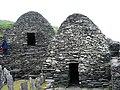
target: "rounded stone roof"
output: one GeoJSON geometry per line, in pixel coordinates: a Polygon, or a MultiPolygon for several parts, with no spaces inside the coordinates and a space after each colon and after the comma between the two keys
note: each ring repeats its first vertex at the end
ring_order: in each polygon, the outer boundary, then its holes
{"type": "Polygon", "coordinates": [[[14,25],[16,27],[14,28],[18,30],[18,32],[26,30],[26,31],[35,32],[33,31],[38,32],[39,30],[45,33],[46,36],[47,34],[49,38],[54,36],[54,34],[55,34],[53,29],[49,22],[40,14],[38,12],[30,11],[20,16],[14,25]]]}
{"type": "Polygon", "coordinates": [[[81,14],[73,14],[68,17],[67,18],[61,25],[56,36],[50,44],[49,47],[49,51],[50,57],[48,58],[54,61],[52,62],[58,62],[55,64],[59,65],[59,59],[61,63],[62,59],[63,61],[63,62],[67,60],[67,61],[76,60],[79,62],[82,62],[80,66],[80,69],[84,71],[85,69],[85,71],[89,69],[90,69],[91,65],[94,64],[98,65],[102,64],[102,63],[99,63],[99,62],[107,62],[107,61],[109,57],[105,56],[109,54],[109,52],[108,45],[104,34],[101,31],[88,17],[81,14]],[[55,58],[52,58],[53,57],[55,58]]]}
{"type": "MultiPolygon", "coordinates": [[[[90,29],[89,30],[96,30],[97,29],[99,32],[101,32],[98,28],[88,17],[82,14],[75,13],[67,17],[66,20],[61,25],[59,29],[58,33],[62,32],[62,30],[64,30],[64,28],[70,28],[73,29],[73,27],[74,27],[74,30],[75,28],[80,28],[81,27],[81,28],[88,28],[86,30],[90,29]],[[73,25],[74,25],[74,26],[73,25]]],[[[81,29],[78,29],[81,30],[81,29]]]]}

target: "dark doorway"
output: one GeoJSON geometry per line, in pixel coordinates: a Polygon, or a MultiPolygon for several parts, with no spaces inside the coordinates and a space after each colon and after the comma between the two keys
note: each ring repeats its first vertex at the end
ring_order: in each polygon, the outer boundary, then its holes
{"type": "Polygon", "coordinates": [[[70,81],[69,82],[69,86],[75,86],[79,85],[79,80],[78,67],[78,63],[70,63],[69,66],[69,75],[70,81]]]}
{"type": "Polygon", "coordinates": [[[35,40],[35,33],[27,33],[27,45],[35,46],[36,41],[35,40]]]}

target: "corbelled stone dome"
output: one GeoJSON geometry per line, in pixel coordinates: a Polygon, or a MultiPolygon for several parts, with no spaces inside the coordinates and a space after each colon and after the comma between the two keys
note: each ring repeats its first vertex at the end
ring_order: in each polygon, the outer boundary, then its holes
{"type": "Polygon", "coordinates": [[[32,11],[30,11],[20,16],[16,22],[14,26],[19,30],[18,32],[26,30],[29,31],[34,31],[32,32],[37,31],[44,31],[45,32],[45,36],[46,34],[49,38],[49,39],[55,35],[53,34],[55,34],[53,29],[49,22],[43,17],[40,13],[32,11]]]}
{"type": "Polygon", "coordinates": [[[14,26],[11,31],[6,33],[6,36],[10,46],[11,50],[9,50],[10,56],[11,69],[21,69],[22,71],[23,77],[26,74],[41,73],[42,63],[45,59],[46,61],[47,53],[48,46],[50,42],[54,35],[55,34],[53,29],[49,22],[40,14],[36,12],[32,11],[31,11],[29,12],[28,12],[19,17],[19,18],[14,25],[14,26]]]}
{"type": "MultiPolygon", "coordinates": [[[[96,87],[97,87],[100,82],[101,82],[100,79],[103,78],[108,79],[106,80],[107,82],[109,78],[110,79],[109,64],[108,64],[110,59],[109,55],[109,51],[107,42],[105,36],[101,31],[88,17],[81,14],[73,14],[69,16],[61,25],[56,36],[55,37],[51,42],[49,46],[49,56],[47,60],[46,59],[46,63],[50,62],[50,64],[48,64],[49,69],[50,67],[56,69],[55,76],[55,80],[58,80],[59,84],[61,80],[61,84],[66,83],[70,83],[71,80],[70,75],[70,63],[78,63],[78,71],[75,71],[78,72],[79,72],[79,83],[81,83],[81,85],[85,86],[86,83],[87,86],[96,87]],[[89,81],[90,80],[91,82],[91,86],[90,84],[87,80],[89,81]],[[57,70],[61,72],[58,74],[57,70]],[[94,83],[95,80],[98,83],[94,83]]],[[[73,70],[73,73],[75,73],[74,71],[76,70],[73,70]]],[[[73,76],[71,77],[75,77],[77,76],[73,76]]],[[[103,83],[107,83],[105,82],[103,81],[103,83]]],[[[74,81],[73,78],[72,81],[74,81]]],[[[103,85],[102,83],[101,87],[103,85]]]]}

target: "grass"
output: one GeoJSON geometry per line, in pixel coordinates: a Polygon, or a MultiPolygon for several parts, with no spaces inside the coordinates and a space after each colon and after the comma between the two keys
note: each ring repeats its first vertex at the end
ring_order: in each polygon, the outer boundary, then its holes
{"type": "MultiPolygon", "coordinates": [[[[25,82],[27,81],[28,83],[28,90],[30,90],[30,81],[28,80],[17,80],[19,81],[15,81],[14,84],[14,90],[20,90],[20,83],[25,82]]],[[[40,88],[42,88],[39,90],[44,90],[45,85],[46,87],[46,82],[42,84],[40,88]]],[[[7,85],[4,85],[1,90],[8,90],[8,89],[7,85]]]]}
{"type": "Polygon", "coordinates": [[[6,20],[0,20],[0,29],[9,29],[13,27],[14,22],[6,20]]]}
{"type": "Polygon", "coordinates": [[[0,38],[4,36],[3,34],[0,34],[0,38]]]}

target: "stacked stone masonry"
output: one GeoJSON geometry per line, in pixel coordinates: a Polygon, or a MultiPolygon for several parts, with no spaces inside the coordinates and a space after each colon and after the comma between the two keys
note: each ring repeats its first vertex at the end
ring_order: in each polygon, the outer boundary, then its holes
{"type": "Polygon", "coordinates": [[[120,90],[120,58],[117,57],[113,57],[111,61],[111,71],[112,79],[111,77],[112,81],[112,90],[120,90]]]}
{"type": "MultiPolygon", "coordinates": [[[[31,11],[29,12],[28,12],[19,17],[14,26],[12,29],[5,32],[5,36],[6,36],[8,41],[10,50],[9,49],[10,61],[10,65],[9,65],[11,69],[21,69],[23,74],[22,76],[26,75],[24,74],[30,75],[28,74],[33,74],[40,73],[41,71],[42,66],[42,62],[46,59],[47,54],[47,50],[48,44],[49,44],[51,39],[53,38],[54,34],[55,34],[53,29],[49,22],[40,14],[36,12],[31,11]],[[31,46],[28,43],[28,39],[30,39],[34,41],[31,46]],[[32,35],[32,37],[31,37],[27,35],[32,35]],[[33,39],[34,37],[34,40],[33,39]]],[[[31,44],[31,42],[29,43],[31,44]]]]}
{"type": "Polygon", "coordinates": [[[42,70],[45,74],[47,78],[51,78],[55,80],[54,84],[57,85],[61,85],[68,86],[70,82],[70,64],[72,63],[76,63],[78,64],[79,86],[82,87],[90,87],[94,88],[99,87],[106,87],[110,85],[110,81],[112,77],[112,86],[113,90],[120,90],[120,84],[119,86],[120,81],[119,76],[120,78],[119,67],[119,59],[112,58],[111,63],[110,62],[110,55],[109,48],[112,52],[112,49],[119,51],[119,50],[113,47],[119,47],[118,43],[110,46],[113,46],[108,48],[108,44],[104,34],[102,34],[101,30],[87,17],[81,14],[74,14],[69,16],[61,25],[57,33],[54,38],[54,32],[52,27],[50,24],[43,16],[36,12],[31,11],[22,15],[16,22],[11,30],[7,30],[3,32],[7,38],[8,44],[9,44],[8,53],[6,56],[0,57],[0,58],[5,60],[6,59],[10,61],[9,63],[4,66],[10,69],[10,70],[15,69],[21,69],[22,71],[22,76],[30,74],[37,74],[41,72],[42,70]],[[28,36],[26,36],[30,33],[31,33],[35,35],[35,45],[28,45],[28,36]]]}
{"type": "Polygon", "coordinates": [[[58,32],[54,38],[51,42],[48,48],[49,57],[47,59],[43,64],[44,64],[44,71],[48,76],[46,77],[52,78],[52,76],[54,80],[56,85],[59,84],[66,86],[70,85],[69,84],[70,79],[69,76],[69,64],[72,63],[78,63],[79,83],[80,86],[83,87],[105,87],[109,86],[109,82],[111,78],[110,73],[110,57],[108,47],[108,45],[105,37],[95,24],[87,17],[81,14],[72,14],[74,15],[70,15],[61,25],[58,31],[58,32]]]}

